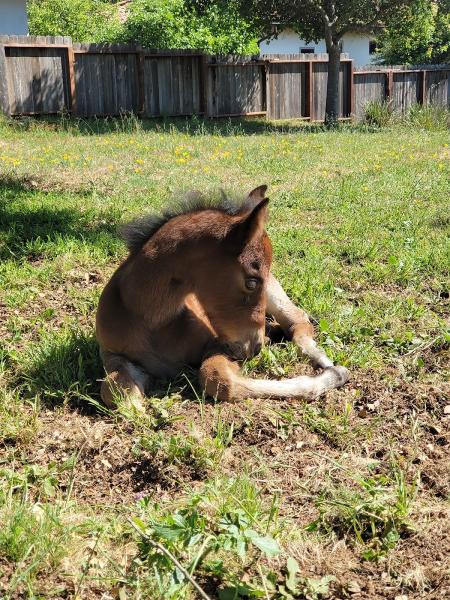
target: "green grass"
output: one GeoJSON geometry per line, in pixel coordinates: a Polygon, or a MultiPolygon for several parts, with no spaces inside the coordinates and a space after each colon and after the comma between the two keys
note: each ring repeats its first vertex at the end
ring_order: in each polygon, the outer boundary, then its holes
{"type": "MultiPolygon", "coordinates": [[[[212,598],[345,598],[359,587],[366,598],[450,593],[448,576],[450,496],[448,446],[450,419],[443,410],[450,404],[449,268],[450,264],[450,187],[448,115],[415,109],[408,120],[377,129],[378,112],[371,124],[331,131],[302,124],[255,121],[138,121],[132,117],[110,120],[0,121],[0,595],[6,599],[23,598],[196,598],[194,589],[185,576],[151,542],[164,544],[212,598]],[[186,372],[174,381],[157,381],[145,415],[123,405],[113,414],[99,402],[99,379],[103,376],[93,330],[98,295],[126,252],[116,226],[135,215],[164,206],[169,199],[191,189],[245,192],[265,182],[271,197],[268,229],[274,246],[274,270],[291,297],[314,317],[319,339],[332,358],[350,367],[352,382],[316,402],[247,401],[240,404],[214,404],[200,393],[194,372],[186,372]]],[[[252,376],[280,377],[308,371],[290,342],[266,348],[244,368],[252,376]]]]}

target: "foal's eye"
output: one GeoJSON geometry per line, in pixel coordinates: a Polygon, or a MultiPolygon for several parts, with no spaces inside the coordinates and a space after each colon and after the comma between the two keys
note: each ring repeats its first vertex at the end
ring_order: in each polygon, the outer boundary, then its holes
{"type": "Polygon", "coordinates": [[[258,279],[254,278],[247,278],[245,284],[247,289],[251,291],[254,291],[257,287],[259,282],[258,279]]]}

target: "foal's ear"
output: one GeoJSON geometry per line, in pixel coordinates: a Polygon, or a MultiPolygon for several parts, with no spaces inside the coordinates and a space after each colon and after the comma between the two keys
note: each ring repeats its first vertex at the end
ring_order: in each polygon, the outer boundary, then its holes
{"type": "Polygon", "coordinates": [[[246,212],[234,225],[229,232],[225,240],[229,244],[233,251],[240,252],[248,244],[262,235],[264,231],[268,213],[267,206],[270,199],[264,198],[254,206],[250,212],[246,212]]]}
{"type": "Polygon", "coordinates": [[[250,210],[256,207],[261,201],[265,199],[265,195],[267,190],[267,185],[262,185],[253,189],[248,195],[244,202],[243,207],[246,210],[250,210]]]}

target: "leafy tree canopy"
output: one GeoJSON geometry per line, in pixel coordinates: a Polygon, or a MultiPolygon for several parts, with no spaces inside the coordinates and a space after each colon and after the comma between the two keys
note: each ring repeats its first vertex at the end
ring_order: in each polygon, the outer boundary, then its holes
{"type": "Polygon", "coordinates": [[[385,64],[416,64],[450,62],[450,0],[441,0],[437,2],[426,0],[415,0],[401,16],[394,15],[380,37],[381,47],[381,58],[385,64]]]}
{"type": "Polygon", "coordinates": [[[102,0],[32,0],[27,3],[28,13],[29,29],[30,35],[61,35],[70,36],[76,41],[84,41],[99,42],[113,39],[120,28],[120,23],[116,7],[110,3],[102,0]]]}
{"type": "Polygon", "coordinates": [[[34,35],[69,35],[77,41],[138,43],[145,47],[158,48],[196,48],[213,53],[230,53],[253,54],[258,52],[257,37],[247,21],[242,17],[234,2],[228,2],[224,7],[213,3],[200,14],[193,10],[186,0],[133,0],[128,6],[128,18],[124,23],[120,23],[116,6],[105,0],[30,0],[29,5],[29,23],[30,33],[34,35]]]}

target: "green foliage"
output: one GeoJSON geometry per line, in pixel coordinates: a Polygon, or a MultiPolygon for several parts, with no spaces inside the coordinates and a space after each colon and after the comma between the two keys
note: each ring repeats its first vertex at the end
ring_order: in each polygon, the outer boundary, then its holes
{"type": "Polygon", "coordinates": [[[234,3],[229,3],[225,9],[213,4],[202,16],[191,10],[185,0],[135,0],[127,6],[128,16],[124,23],[120,22],[116,6],[104,0],[32,0],[29,5],[29,26],[31,35],[67,35],[78,41],[136,43],[148,48],[192,48],[214,53],[228,53],[251,54],[259,53],[255,34],[246,20],[240,16],[234,3]]]}
{"type": "Polygon", "coordinates": [[[279,555],[281,551],[279,544],[269,531],[272,527],[275,513],[274,504],[269,508],[263,507],[258,491],[245,477],[223,481],[218,481],[190,497],[181,509],[169,512],[163,511],[158,504],[152,505],[145,499],[141,501],[142,516],[133,518],[134,527],[141,532],[140,551],[140,560],[146,562],[154,573],[162,598],[187,598],[189,582],[183,573],[174,565],[173,561],[155,547],[154,543],[160,543],[179,560],[190,575],[214,578],[220,587],[219,598],[259,597],[264,590],[255,582],[242,582],[239,574],[244,566],[263,556],[270,559],[279,555]],[[240,501],[235,501],[239,493],[240,501]]]}
{"type": "Polygon", "coordinates": [[[411,64],[438,63],[450,61],[450,0],[441,0],[437,2],[428,0],[413,0],[408,7],[399,13],[393,15],[380,38],[382,59],[385,64],[411,64]]]}
{"type": "Polygon", "coordinates": [[[366,104],[364,118],[366,123],[373,126],[381,128],[381,127],[385,127],[391,123],[393,114],[392,107],[391,103],[387,101],[380,102],[372,101],[366,104]]]}
{"type": "Polygon", "coordinates": [[[434,106],[429,106],[413,105],[410,109],[408,116],[409,122],[415,126],[425,130],[431,131],[435,130],[448,131],[450,128],[450,111],[444,107],[434,106]]]}
{"type": "Polygon", "coordinates": [[[376,474],[364,478],[360,477],[355,479],[355,489],[337,487],[327,490],[317,499],[316,504],[320,514],[316,520],[309,524],[308,531],[322,530],[329,533],[334,532],[341,536],[350,534],[354,535],[357,541],[364,546],[363,558],[367,560],[374,560],[387,554],[397,543],[403,535],[408,533],[409,527],[407,520],[411,505],[415,498],[417,491],[418,481],[408,484],[404,473],[398,466],[393,466],[391,474],[376,474]]]}
{"type": "Polygon", "coordinates": [[[117,40],[131,43],[136,42],[148,48],[195,48],[214,53],[237,53],[246,54],[259,52],[255,37],[246,21],[238,14],[233,3],[229,4],[226,10],[220,10],[218,6],[213,5],[200,16],[187,7],[185,0],[136,0],[130,4],[129,15],[117,40]]]}
{"type": "Polygon", "coordinates": [[[29,31],[31,35],[59,35],[70,36],[76,41],[83,41],[98,42],[112,39],[120,27],[117,10],[114,5],[104,0],[31,0],[28,4],[29,31]]]}

